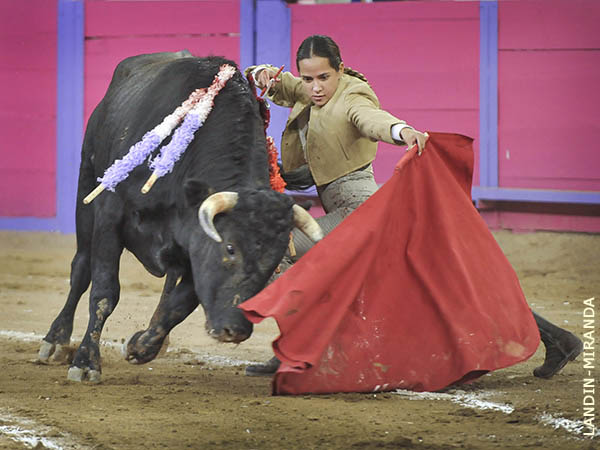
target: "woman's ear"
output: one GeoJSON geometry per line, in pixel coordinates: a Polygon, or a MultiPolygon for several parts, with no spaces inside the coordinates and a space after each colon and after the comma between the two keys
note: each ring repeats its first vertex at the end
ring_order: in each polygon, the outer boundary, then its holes
{"type": "Polygon", "coordinates": [[[338,71],[342,73],[344,72],[344,69],[345,67],[343,62],[340,62],[339,69],[338,71]]]}

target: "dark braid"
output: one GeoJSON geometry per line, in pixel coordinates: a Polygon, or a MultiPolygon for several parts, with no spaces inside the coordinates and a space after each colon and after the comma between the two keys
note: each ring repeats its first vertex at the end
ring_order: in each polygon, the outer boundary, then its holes
{"type": "Polygon", "coordinates": [[[344,73],[357,78],[367,83],[368,84],[369,83],[366,77],[361,73],[352,69],[351,68],[346,66],[345,68],[344,66],[344,73]]]}

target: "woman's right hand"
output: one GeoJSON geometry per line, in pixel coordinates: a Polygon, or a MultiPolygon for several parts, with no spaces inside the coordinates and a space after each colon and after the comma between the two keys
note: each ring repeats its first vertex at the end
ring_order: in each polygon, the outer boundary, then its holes
{"type": "Polygon", "coordinates": [[[277,73],[277,69],[269,67],[266,67],[259,71],[255,80],[259,88],[263,89],[268,86],[269,82],[274,78],[277,73]]]}
{"type": "Polygon", "coordinates": [[[418,155],[420,156],[424,149],[429,136],[427,132],[423,133],[410,127],[405,127],[400,132],[401,136],[404,141],[408,146],[409,149],[413,147],[416,143],[418,147],[418,155]]]}

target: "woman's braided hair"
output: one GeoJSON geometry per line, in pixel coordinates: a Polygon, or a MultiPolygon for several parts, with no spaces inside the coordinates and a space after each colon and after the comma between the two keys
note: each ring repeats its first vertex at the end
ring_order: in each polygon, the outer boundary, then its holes
{"type": "Polygon", "coordinates": [[[344,73],[357,78],[367,83],[368,85],[368,81],[365,76],[361,73],[352,69],[349,67],[344,67],[344,73]]]}
{"type": "MultiPolygon", "coordinates": [[[[320,35],[313,35],[308,37],[303,41],[298,49],[296,56],[296,63],[298,71],[300,60],[309,58],[316,56],[327,58],[331,67],[337,71],[340,67],[342,61],[339,48],[333,39],[328,36],[320,35]]],[[[348,67],[344,67],[344,73],[357,78],[367,83],[369,82],[363,74],[348,67]]]]}

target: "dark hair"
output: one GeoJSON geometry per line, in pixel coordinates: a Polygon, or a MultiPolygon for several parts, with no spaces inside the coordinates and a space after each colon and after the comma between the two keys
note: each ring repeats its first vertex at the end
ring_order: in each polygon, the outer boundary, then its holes
{"type": "Polygon", "coordinates": [[[306,38],[299,47],[296,56],[296,64],[299,71],[299,60],[306,59],[316,56],[323,57],[328,59],[331,67],[337,71],[340,67],[342,61],[339,48],[337,44],[330,37],[322,35],[313,35],[306,38]]]}
{"type": "MultiPolygon", "coordinates": [[[[338,71],[342,62],[339,48],[333,39],[328,36],[320,35],[313,35],[306,38],[299,47],[296,56],[296,65],[299,72],[299,64],[300,60],[309,58],[316,56],[327,58],[331,67],[335,70],[338,71]]],[[[369,83],[363,74],[348,67],[344,67],[344,73],[360,79],[363,81],[369,83]]]]}

